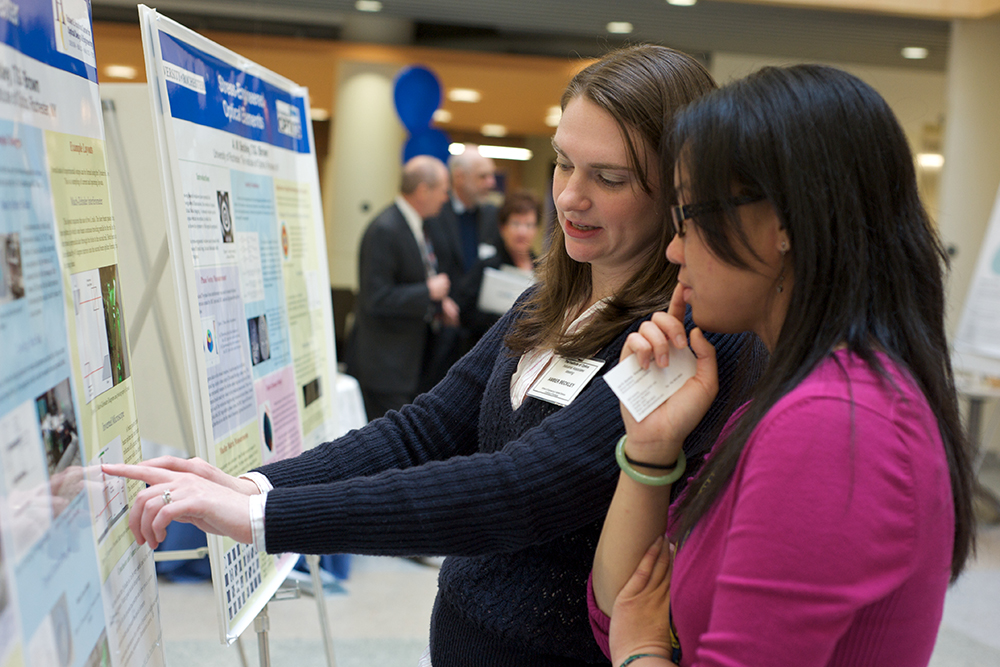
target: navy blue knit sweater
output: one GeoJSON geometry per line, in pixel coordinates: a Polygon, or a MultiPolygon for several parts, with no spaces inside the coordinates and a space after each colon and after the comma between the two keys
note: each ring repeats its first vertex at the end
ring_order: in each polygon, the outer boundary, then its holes
{"type": "MultiPolygon", "coordinates": [[[[519,361],[502,342],[515,315],[513,311],[500,320],[438,386],[401,410],[293,459],[270,464],[260,469],[275,486],[266,501],[265,535],[268,552],[449,555],[441,570],[437,604],[490,640],[492,659],[470,656],[468,632],[451,634],[442,616],[432,627],[432,657],[436,666],[504,664],[497,643],[540,658],[535,664],[607,664],[593,639],[587,618],[586,585],[598,536],[618,478],[613,446],[624,431],[617,400],[601,377],[596,377],[567,408],[527,397],[516,412],[510,404],[510,378],[519,361]]],[[[719,359],[720,394],[705,419],[684,445],[690,464],[699,463],[734,406],[729,398],[755,380],[765,360],[764,348],[751,336],[709,336],[719,359]]],[[[615,366],[627,334],[639,328],[637,320],[596,356],[607,361],[600,374],[615,366]]]]}

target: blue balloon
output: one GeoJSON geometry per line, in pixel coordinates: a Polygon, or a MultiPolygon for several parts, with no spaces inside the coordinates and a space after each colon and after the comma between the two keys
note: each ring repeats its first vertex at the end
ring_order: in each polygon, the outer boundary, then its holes
{"type": "Polygon", "coordinates": [[[433,115],[441,103],[442,93],[441,85],[434,73],[422,66],[412,66],[403,69],[397,76],[394,87],[394,101],[397,112],[404,126],[414,135],[429,126],[433,115]]]}
{"type": "Polygon", "coordinates": [[[449,149],[450,139],[446,133],[436,128],[426,127],[422,131],[413,134],[404,146],[403,157],[403,163],[418,155],[429,155],[437,158],[446,163],[449,157],[449,149]]]}

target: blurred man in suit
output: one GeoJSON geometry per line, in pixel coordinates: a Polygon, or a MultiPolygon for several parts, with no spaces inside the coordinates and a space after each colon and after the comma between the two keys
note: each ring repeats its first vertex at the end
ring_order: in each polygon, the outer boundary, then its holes
{"type": "Polygon", "coordinates": [[[500,243],[497,221],[498,208],[487,199],[496,186],[495,166],[492,160],[481,155],[477,145],[467,143],[463,152],[450,158],[449,165],[452,181],[450,204],[443,207],[438,217],[446,227],[453,229],[460,249],[463,274],[481,259],[485,259],[493,255],[500,243]]]}
{"type": "Polygon", "coordinates": [[[422,372],[437,348],[436,337],[441,328],[458,325],[458,307],[449,296],[451,280],[443,268],[457,264],[448,234],[436,223],[427,219],[437,215],[448,198],[449,181],[447,167],[439,160],[429,156],[418,156],[407,161],[403,168],[400,191],[394,202],[375,217],[363,235],[359,258],[359,289],[348,369],[359,381],[369,419],[377,418],[412,401],[416,396],[422,372]]]}

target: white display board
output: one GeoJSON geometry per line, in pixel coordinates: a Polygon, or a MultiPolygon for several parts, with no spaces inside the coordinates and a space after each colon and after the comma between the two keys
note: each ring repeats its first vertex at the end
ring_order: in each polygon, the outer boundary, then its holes
{"type": "Polygon", "coordinates": [[[92,38],[90,3],[85,0],[22,3],[0,2],[0,377],[0,666],[59,667],[105,665],[146,667],[164,664],[152,551],[136,544],[126,522],[129,501],[144,485],[115,478],[105,479],[98,465],[103,462],[138,463],[142,458],[125,321],[123,314],[116,237],[107,179],[107,162],[92,38]]]}
{"type": "MultiPolygon", "coordinates": [[[[169,242],[198,454],[231,474],[240,474],[271,460],[292,456],[335,435],[336,377],[333,325],[316,159],[310,121],[308,90],[210,41],[146,7],[139,8],[157,146],[162,172],[169,242]]],[[[234,641],[272,596],[298,556],[274,557],[228,539],[210,537],[209,547],[224,642],[234,641]]]]}
{"type": "Polygon", "coordinates": [[[960,390],[971,395],[985,395],[1000,396],[1000,191],[998,193],[971,282],[955,341],[954,360],[960,390]]]}

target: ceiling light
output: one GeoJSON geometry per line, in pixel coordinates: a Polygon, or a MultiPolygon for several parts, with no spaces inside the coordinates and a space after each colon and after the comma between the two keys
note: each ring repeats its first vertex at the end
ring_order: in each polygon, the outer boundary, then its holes
{"type": "Polygon", "coordinates": [[[928,49],[923,47],[905,47],[901,50],[901,54],[904,58],[918,60],[927,58],[929,54],[928,49]]]}
{"type": "Polygon", "coordinates": [[[355,4],[355,8],[360,11],[367,12],[380,12],[382,9],[382,3],[378,0],[356,0],[355,4]]]}
{"type": "Polygon", "coordinates": [[[669,5],[676,6],[692,6],[696,4],[698,0],[666,0],[669,5]]]}
{"type": "MultiPolygon", "coordinates": [[[[504,146],[486,145],[480,145],[478,148],[480,154],[484,157],[492,159],[499,159],[521,161],[529,161],[533,156],[532,151],[528,149],[504,146]]],[[[453,143],[449,145],[449,153],[452,155],[459,155],[463,153],[465,149],[465,145],[461,143],[453,143]]]]}
{"type": "Polygon", "coordinates": [[[944,155],[937,153],[919,153],[917,156],[917,162],[920,167],[928,169],[939,169],[943,167],[944,161],[944,155]]]}
{"type": "Polygon", "coordinates": [[[544,123],[549,127],[557,127],[561,119],[562,111],[561,106],[551,106],[547,111],[544,123]]]}
{"type": "Polygon", "coordinates": [[[633,30],[633,26],[631,23],[622,21],[614,21],[609,23],[605,26],[608,32],[614,34],[630,34],[633,30]]]}
{"type": "Polygon", "coordinates": [[[330,119],[331,114],[328,109],[312,107],[309,111],[310,119],[313,121],[326,121],[330,119]]]}
{"type": "Polygon", "coordinates": [[[508,131],[506,126],[499,124],[485,124],[481,127],[480,131],[483,136],[498,137],[503,137],[507,135],[508,131]]]}
{"type": "Polygon", "coordinates": [[[452,118],[452,113],[445,109],[436,109],[433,114],[432,117],[435,122],[442,123],[447,123],[451,122],[452,118]]]}
{"type": "Polygon", "coordinates": [[[137,74],[137,70],[135,67],[124,65],[109,65],[104,68],[105,75],[111,78],[126,79],[131,80],[136,78],[137,74]]]}
{"type": "Polygon", "coordinates": [[[481,99],[481,93],[477,90],[465,88],[454,88],[449,90],[447,95],[449,100],[455,102],[478,103],[481,99]]]}

